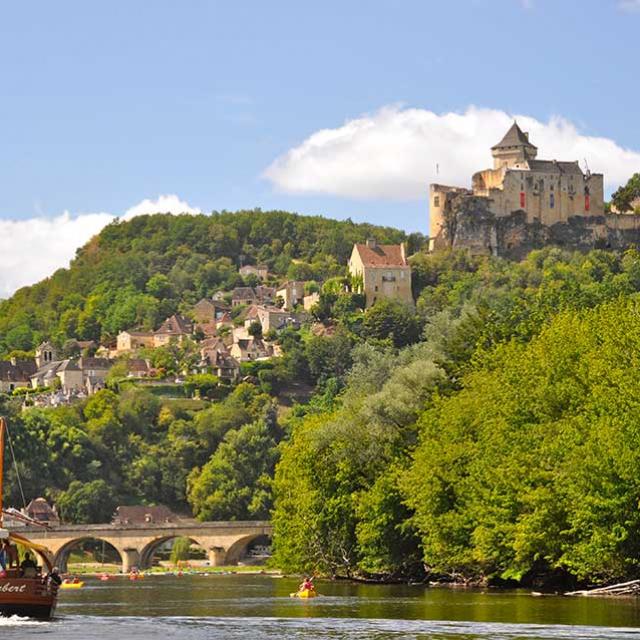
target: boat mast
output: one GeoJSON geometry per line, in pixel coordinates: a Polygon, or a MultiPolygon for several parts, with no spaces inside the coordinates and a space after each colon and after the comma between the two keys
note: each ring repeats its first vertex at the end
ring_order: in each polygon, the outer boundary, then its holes
{"type": "Polygon", "coordinates": [[[4,442],[6,426],[5,419],[4,417],[0,417],[0,528],[2,527],[3,521],[3,484],[4,462],[4,442]]]}

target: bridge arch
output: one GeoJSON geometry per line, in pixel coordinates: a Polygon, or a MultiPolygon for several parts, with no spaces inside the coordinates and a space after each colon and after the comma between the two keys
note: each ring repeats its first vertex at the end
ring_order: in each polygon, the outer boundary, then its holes
{"type": "Polygon", "coordinates": [[[89,535],[83,535],[67,541],[58,548],[53,554],[53,564],[59,567],[61,572],[66,572],[68,568],[68,561],[71,551],[80,544],[85,541],[94,540],[99,542],[103,542],[111,546],[118,554],[121,562],[124,566],[127,554],[125,550],[119,547],[117,541],[106,537],[89,535]]]}
{"type": "Polygon", "coordinates": [[[238,539],[226,550],[225,559],[225,564],[231,565],[236,564],[243,556],[252,542],[260,538],[266,537],[266,538],[271,539],[271,535],[260,532],[249,534],[238,539]]]}
{"type": "Polygon", "coordinates": [[[187,538],[194,544],[198,545],[206,554],[210,552],[206,544],[199,540],[198,537],[177,533],[172,535],[160,536],[149,541],[141,550],[139,556],[140,558],[139,565],[141,569],[146,569],[151,568],[154,555],[159,548],[161,546],[167,542],[179,538],[187,538]]]}

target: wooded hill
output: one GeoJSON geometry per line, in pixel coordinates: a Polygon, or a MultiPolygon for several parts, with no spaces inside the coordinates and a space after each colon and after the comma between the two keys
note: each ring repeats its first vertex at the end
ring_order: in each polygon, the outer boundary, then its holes
{"type": "Polygon", "coordinates": [[[31,350],[44,339],[50,339],[61,346],[66,339],[95,340],[113,338],[121,330],[133,327],[154,328],[167,316],[179,310],[188,310],[200,298],[209,296],[219,289],[228,289],[244,284],[238,273],[239,264],[266,264],[275,276],[319,280],[343,273],[354,242],[362,242],[371,236],[384,243],[408,241],[410,252],[417,251],[424,240],[420,234],[409,236],[397,229],[277,211],[250,210],[199,215],[179,215],[161,214],[140,216],[125,222],[117,221],[109,225],[78,251],[69,268],[60,270],[38,284],[20,289],[11,298],[0,303],[0,355],[15,350],[31,350]]]}

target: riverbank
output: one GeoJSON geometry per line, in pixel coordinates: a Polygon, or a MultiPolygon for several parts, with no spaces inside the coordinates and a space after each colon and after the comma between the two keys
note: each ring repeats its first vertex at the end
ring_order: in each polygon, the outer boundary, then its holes
{"type": "MultiPolygon", "coordinates": [[[[191,566],[171,567],[155,566],[142,572],[146,574],[157,575],[172,575],[180,572],[184,573],[207,574],[231,574],[254,575],[264,575],[276,577],[282,576],[282,572],[277,569],[269,568],[259,565],[230,565],[213,567],[207,566],[191,566]]],[[[75,575],[85,575],[106,574],[116,576],[121,575],[121,565],[117,564],[87,563],[70,563],[67,568],[67,573],[75,575]]]]}

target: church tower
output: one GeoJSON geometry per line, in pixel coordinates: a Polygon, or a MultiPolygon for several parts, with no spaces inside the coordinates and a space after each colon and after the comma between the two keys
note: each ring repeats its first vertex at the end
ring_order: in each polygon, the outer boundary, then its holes
{"type": "Polygon", "coordinates": [[[48,341],[40,344],[35,351],[35,356],[36,364],[39,369],[43,366],[58,360],[58,355],[55,347],[48,341]]]}
{"type": "Polygon", "coordinates": [[[525,164],[528,160],[536,158],[537,152],[537,148],[529,142],[528,133],[523,132],[515,121],[501,141],[491,149],[494,160],[494,169],[500,169],[504,167],[511,168],[516,168],[520,165],[525,164]]]}

